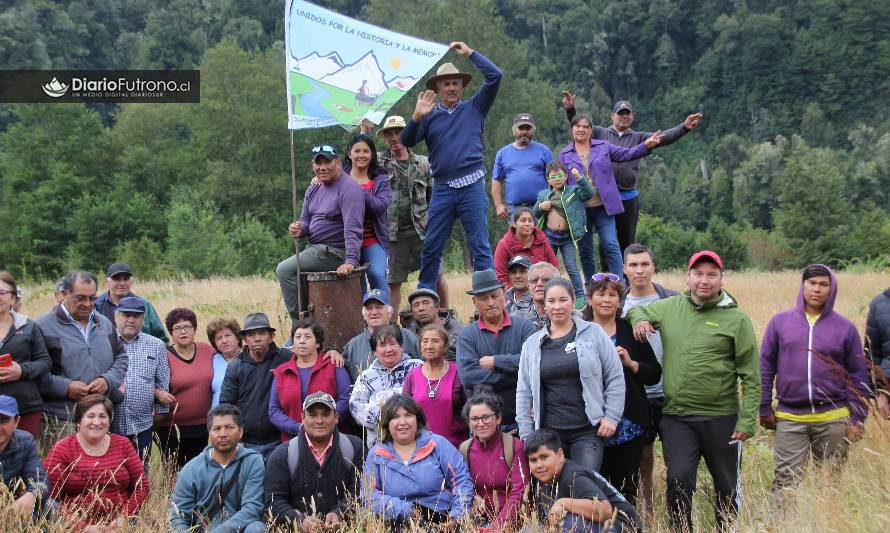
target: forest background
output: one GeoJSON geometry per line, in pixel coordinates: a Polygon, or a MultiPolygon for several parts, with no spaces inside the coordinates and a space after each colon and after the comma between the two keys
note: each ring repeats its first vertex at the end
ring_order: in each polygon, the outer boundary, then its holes
{"type": "MultiPolygon", "coordinates": [[[[329,0],[317,4],[387,28],[439,42],[462,40],[497,63],[506,75],[485,126],[486,162],[490,170],[497,149],[512,141],[511,118],[518,112],[531,112],[539,122],[536,139],[557,151],[570,140],[559,92],[567,88],[578,95],[576,106],[607,127],[613,101],[628,98],[637,110],[635,129],[651,131],[676,125],[692,112],[705,113],[701,127],[671,146],[660,149],[642,163],[640,240],[654,248],[661,268],[679,267],[692,250],[705,245],[722,253],[730,269],[794,269],[816,260],[847,269],[886,269],[890,261],[890,1],[621,0],[329,0]]],[[[23,279],[50,279],[73,267],[102,271],[113,260],[129,261],[141,278],[267,274],[294,249],[285,229],[292,217],[283,48],[284,1],[250,0],[29,0],[0,2],[0,64],[3,68],[78,69],[201,69],[201,104],[51,105],[0,105],[0,256],[4,267],[23,279]]],[[[341,128],[295,132],[299,198],[311,177],[308,153],[312,144],[333,143],[344,148],[347,135],[341,128]]],[[[448,269],[463,270],[466,264],[460,235],[450,243],[448,269]]],[[[420,84],[390,112],[410,115],[420,84]]],[[[493,245],[507,227],[490,210],[493,245]]],[[[450,53],[444,60],[474,73],[470,63],[450,53]]],[[[474,93],[482,77],[477,75],[467,92],[474,93]]]]}

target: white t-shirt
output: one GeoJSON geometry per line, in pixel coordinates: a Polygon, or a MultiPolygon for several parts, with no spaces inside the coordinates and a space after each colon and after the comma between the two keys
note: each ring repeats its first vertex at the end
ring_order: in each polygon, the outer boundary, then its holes
{"type": "MultiPolygon", "coordinates": [[[[625,299],[622,316],[626,316],[628,311],[633,308],[647,305],[660,299],[659,294],[654,294],[640,298],[633,297],[629,293],[625,299]]],[[[663,349],[660,334],[657,330],[655,333],[649,336],[648,341],[660,365],[663,359],[663,349]]],[[[655,385],[645,387],[648,398],[663,398],[664,394],[662,381],[660,381],[655,385]]]]}

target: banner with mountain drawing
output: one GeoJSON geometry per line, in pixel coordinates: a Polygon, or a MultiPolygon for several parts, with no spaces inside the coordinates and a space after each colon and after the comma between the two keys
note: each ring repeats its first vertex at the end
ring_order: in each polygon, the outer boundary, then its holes
{"type": "Polygon", "coordinates": [[[448,50],[447,46],[400,34],[344,16],[302,0],[288,0],[286,5],[285,26],[288,109],[288,125],[291,130],[326,127],[332,125],[355,126],[365,117],[377,124],[381,123],[388,110],[428,72],[448,50]]]}

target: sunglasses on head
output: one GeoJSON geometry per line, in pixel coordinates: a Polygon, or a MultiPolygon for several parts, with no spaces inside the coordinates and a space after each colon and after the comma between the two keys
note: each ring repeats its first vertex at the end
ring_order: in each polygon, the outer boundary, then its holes
{"type": "Polygon", "coordinates": [[[592,276],[593,282],[600,282],[606,280],[613,282],[620,282],[620,277],[613,273],[597,273],[592,276]]]}
{"type": "Polygon", "coordinates": [[[336,155],[336,150],[333,146],[327,145],[320,145],[312,148],[312,153],[317,154],[323,152],[328,152],[336,155]]]}

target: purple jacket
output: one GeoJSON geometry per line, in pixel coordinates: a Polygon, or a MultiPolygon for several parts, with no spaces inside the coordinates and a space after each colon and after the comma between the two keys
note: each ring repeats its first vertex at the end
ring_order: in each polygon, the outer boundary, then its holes
{"type": "Polygon", "coordinates": [[[590,138],[590,155],[589,168],[585,169],[573,143],[569,144],[560,151],[558,159],[566,166],[569,178],[566,183],[571,186],[575,181],[570,169],[577,168],[582,174],[590,176],[599,193],[607,214],[611,216],[625,212],[619,193],[613,170],[612,162],[623,162],[635,160],[648,155],[649,151],[643,143],[631,148],[622,148],[606,141],[590,138]]]}
{"type": "Polygon", "coordinates": [[[310,184],[305,193],[300,218],[303,229],[301,236],[308,236],[309,244],[321,244],[336,248],[345,249],[345,262],[358,266],[361,264],[360,259],[365,203],[364,190],[344,171],[331,185],[310,184]]]}
{"type": "MultiPolygon", "coordinates": [[[[389,255],[389,224],[387,216],[387,211],[392,199],[392,192],[389,173],[379,167],[376,172],[372,177],[374,181],[373,193],[363,189],[366,213],[370,212],[373,217],[373,223],[375,235],[383,248],[389,255]]],[[[350,168],[348,165],[344,167],[344,173],[349,173],[350,168]]]]}
{"type": "Polygon", "coordinates": [[[861,422],[867,413],[867,405],[863,400],[869,397],[867,368],[859,333],[852,322],[833,310],[837,292],[837,280],[830,268],[831,292],[819,318],[811,328],[806,318],[802,283],[795,307],[781,312],[772,317],[767,326],[762,340],[760,365],[763,390],[760,411],[761,416],[773,414],[772,395],[774,378],[778,399],[778,411],[797,414],[818,413],[846,406],[850,408],[853,422],[861,422]]]}

